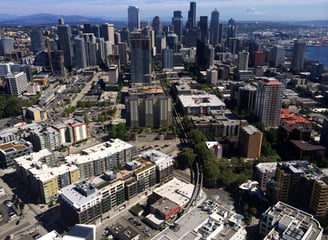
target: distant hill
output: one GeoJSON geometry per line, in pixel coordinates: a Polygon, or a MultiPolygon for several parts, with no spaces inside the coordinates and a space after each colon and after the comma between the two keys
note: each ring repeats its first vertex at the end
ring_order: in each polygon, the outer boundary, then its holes
{"type": "Polygon", "coordinates": [[[10,15],[0,14],[0,25],[5,26],[15,26],[22,25],[20,26],[42,25],[52,25],[57,24],[58,20],[58,18],[64,18],[66,24],[73,24],[94,23],[92,24],[99,23],[103,23],[109,21],[103,18],[92,17],[88,17],[76,15],[66,15],[68,16],[49,14],[37,14],[25,16],[16,16],[10,15]]]}

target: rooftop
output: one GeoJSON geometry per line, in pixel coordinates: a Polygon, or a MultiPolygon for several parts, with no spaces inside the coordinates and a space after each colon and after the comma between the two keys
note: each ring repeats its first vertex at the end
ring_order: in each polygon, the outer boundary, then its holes
{"type": "Polygon", "coordinates": [[[225,107],[225,103],[222,102],[216,95],[210,94],[205,94],[201,95],[181,95],[178,97],[180,102],[181,102],[184,107],[201,107],[214,106],[218,106],[225,107]]]}
{"type": "Polygon", "coordinates": [[[152,149],[151,149],[140,154],[139,157],[146,159],[152,162],[156,165],[159,170],[161,170],[173,165],[174,160],[173,159],[173,158],[159,151],[152,149]]]}
{"type": "Polygon", "coordinates": [[[7,154],[7,153],[15,151],[19,151],[25,149],[29,147],[27,143],[28,142],[18,140],[16,141],[14,141],[6,143],[0,145],[0,151],[4,153],[2,154],[7,154]]]}
{"type": "Polygon", "coordinates": [[[193,184],[184,181],[176,178],[173,178],[172,180],[161,186],[155,189],[154,192],[155,193],[163,198],[166,198],[180,206],[183,207],[187,204],[191,197],[193,192],[194,186],[193,184]]]}
{"type": "Polygon", "coordinates": [[[84,163],[89,162],[103,158],[107,156],[111,156],[112,155],[128,149],[134,148],[134,146],[119,139],[111,139],[111,140],[94,146],[86,149],[82,150],[80,154],[74,154],[70,155],[65,158],[66,162],[74,164],[80,164],[84,163]]]}
{"type": "Polygon", "coordinates": [[[273,228],[267,235],[264,239],[266,240],[273,239],[282,239],[282,233],[286,238],[293,240],[299,240],[306,236],[306,240],[316,240],[322,234],[323,230],[318,221],[310,214],[293,207],[283,202],[279,202],[268,210],[263,214],[268,215],[273,217],[273,221],[272,224],[273,228]]]}

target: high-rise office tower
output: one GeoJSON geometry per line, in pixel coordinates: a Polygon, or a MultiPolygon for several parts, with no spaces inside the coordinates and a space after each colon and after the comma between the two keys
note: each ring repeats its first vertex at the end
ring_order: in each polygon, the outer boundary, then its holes
{"type": "Polygon", "coordinates": [[[249,52],[243,51],[241,52],[239,52],[238,57],[238,70],[248,70],[248,64],[249,56],[249,52]]]}
{"type": "Polygon", "coordinates": [[[168,35],[166,37],[166,46],[168,46],[171,50],[172,48],[175,53],[178,51],[178,36],[174,33],[168,33],[168,35]]]}
{"type": "MultiPolygon", "coordinates": [[[[109,67],[111,63],[110,59],[110,55],[114,54],[113,53],[112,48],[113,44],[107,41],[104,42],[105,59],[105,66],[108,67],[109,67]]],[[[120,65],[118,64],[119,69],[120,69],[120,65]]]]}
{"type": "Polygon", "coordinates": [[[202,41],[198,39],[197,41],[196,56],[196,63],[200,70],[203,71],[207,70],[212,64],[214,57],[214,50],[212,46],[207,43],[205,43],[202,41]]]}
{"type": "Polygon", "coordinates": [[[121,42],[128,42],[129,40],[129,32],[128,28],[122,28],[121,32],[120,30],[121,42]]]}
{"type": "Polygon", "coordinates": [[[91,31],[89,32],[93,33],[96,38],[99,38],[101,36],[101,32],[100,27],[99,25],[92,25],[91,27],[91,31]]]}
{"type": "Polygon", "coordinates": [[[152,27],[155,32],[155,36],[160,35],[162,31],[162,27],[160,18],[159,16],[155,16],[152,21],[152,27]]]}
{"type": "Polygon", "coordinates": [[[292,59],[291,68],[295,70],[295,71],[299,71],[303,69],[304,61],[304,55],[305,53],[306,45],[305,41],[301,40],[296,40],[294,41],[292,59]]]}
{"type": "Polygon", "coordinates": [[[173,13],[172,24],[174,33],[177,34],[178,38],[178,39],[180,42],[182,37],[183,23],[183,19],[181,11],[174,11],[173,13]]]}
{"type": "Polygon", "coordinates": [[[75,61],[77,67],[82,69],[87,67],[86,49],[85,44],[84,38],[80,37],[76,37],[75,39],[74,37],[74,42],[75,56],[76,60],[75,61]]]}
{"type": "Polygon", "coordinates": [[[188,12],[188,19],[186,24],[186,28],[189,29],[189,30],[194,28],[197,27],[196,22],[196,2],[190,2],[190,10],[188,12]]]}
{"type": "Polygon", "coordinates": [[[200,40],[205,43],[208,43],[208,17],[206,16],[200,16],[199,26],[200,30],[200,40]]]}
{"type": "Polygon", "coordinates": [[[64,54],[64,66],[69,69],[71,69],[73,65],[73,53],[72,38],[72,34],[71,29],[69,25],[59,25],[57,26],[58,30],[59,46],[59,50],[63,50],[64,54]]]}
{"type": "Polygon", "coordinates": [[[172,48],[171,50],[168,46],[167,48],[162,50],[162,67],[168,69],[166,68],[172,69],[174,65],[173,64],[173,60],[174,52],[172,48]]]}
{"type": "Polygon", "coordinates": [[[105,64],[106,60],[105,57],[106,59],[105,48],[105,42],[104,38],[100,37],[102,38],[96,38],[97,46],[97,65],[103,66],[105,64]]]}
{"type": "Polygon", "coordinates": [[[279,45],[278,45],[271,47],[269,54],[269,62],[270,66],[276,67],[284,63],[285,59],[285,52],[283,46],[279,45]]]}
{"type": "Polygon", "coordinates": [[[213,44],[211,45],[216,46],[219,42],[219,13],[216,9],[211,13],[210,30],[210,44],[213,44]]]}
{"type": "Polygon", "coordinates": [[[237,36],[237,27],[234,19],[232,18],[230,18],[228,22],[228,26],[227,39],[228,40],[231,38],[236,38],[237,36]]]}
{"type": "Polygon", "coordinates": [[[145,75],[147,75],[151,73],[151,55],[150,38],[148,37],[143,36],[140,32],[135,32],[130,34],[130,41],[131,63],[131,83],[140,83],[145,82],[145,75]]]}
{"type": "Polygon", "coordinates": [[[92,33],[91,28],[91,24],[90,23],[86,23],[84,24],[83,25],[83,33],[92,33]]]}
{"type": "Polygon", "coordinates": [[[101,35],[104,39],[105,41],[109,41],[113,43],[114,43],[114,24],[111,24],[105,23],[101,25],[101,35]]]}
{"type": "Polygon", "coordinates": [[[218,39],[218,43],[220,43],[220,45],[223,41],[223,23],[219,23],[219,31],[218,35],[219,33],[218,39]]]}
{"type": "Polygon", "coordinates": [[[10,95],[17,96],[21,95],[27,88],[27,78],[26,73],[22,72],[18,72],[20,73],[8,73],[6,77],[5,76],[8,91],[10,95]]]}
{"type": "Polygon", "coordinates": [[[31,47],[34,54],[40,51],[44,48],[44,43],[42,33],[43,32],[39,29],[33,29],[31,32],[30,36],[31,38],[31,47]]]}
{"type": "Polygon", "coordinates": [[[128,28],[130,32],[133,32],[135,30],[140,29],[140,15],[139,8],[138,8],[135,6],[129,6],[128,9],[128,28]]]}
{"type": "Polygon", "coordinates": [[[95,36],[91,33],[86,33],[81,36],[84,38],[86,52],[87,66],[96,66],[97,64],[97,45],[95,36]]]}
{"type": "Polygon", "coordinates": [[[155,40],[156,53],[159,54],[161,54],[162,50],[166,48],[166,37],[164,33],[161,35],[156,37],[155,40]]]}
{"type": "Polygon", "coordinates": [[[121,36],[119,32],[114,32],[114,43],[117,44],[121,43],[121,36]]]}
{"type": "Polygon", "coordinates": [[[269,79],[262,79],[258,81],[258,88],[256,96],[255,109],[254,113],[258,117],[260,122],[266,127],[278,127],[280,123],[280,110],[282,106],[282,103],[284,87],[282,83],[275,79],[269,79]]]}
{"type": "Polygon", "coordinates": [[[58,25],[64,25],[64,19],[63,18],[59,18],[58,21],[58,25]]]}

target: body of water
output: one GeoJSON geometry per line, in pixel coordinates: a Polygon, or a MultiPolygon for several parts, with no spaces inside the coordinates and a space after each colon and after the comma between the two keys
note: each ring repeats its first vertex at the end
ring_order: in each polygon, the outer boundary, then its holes
{"type": "Polygon", "coordinates": [[[315,60],[322,64],[326,67],[328,67],[328,46],[309,46],[306,48],[305,57],[307,59],[315,60]]]}

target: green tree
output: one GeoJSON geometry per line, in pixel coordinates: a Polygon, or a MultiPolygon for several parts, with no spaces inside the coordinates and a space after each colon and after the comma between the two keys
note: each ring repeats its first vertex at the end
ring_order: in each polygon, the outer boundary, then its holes
{"type": "Polygon", "coordinates": [[[181,169],[185,169],[192,166],[193,163],[196,155],[191,148],[186,147],[184,148],[183,148],[181,152],[177,155],[176,160],[177,167],[176,165],[176,167],[181,169]]]}

